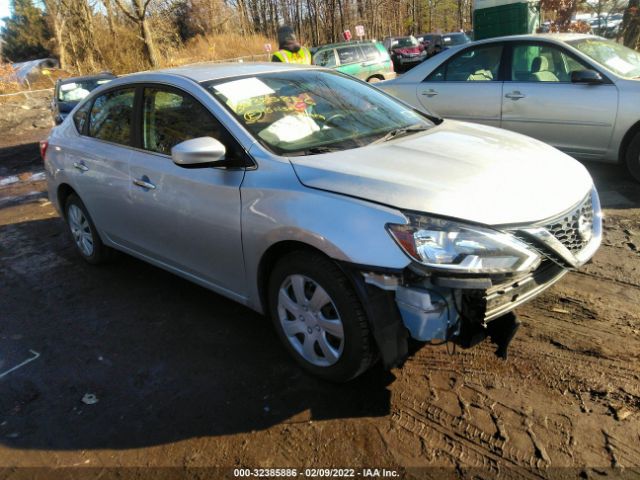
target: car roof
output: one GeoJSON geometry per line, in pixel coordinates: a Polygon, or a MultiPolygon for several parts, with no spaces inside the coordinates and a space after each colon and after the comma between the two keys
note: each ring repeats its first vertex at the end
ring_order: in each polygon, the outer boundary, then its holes
{"type": "MultiPolygon", "coordinates": [[[[303,68],[318,68],[318,67],[276,62],[219,63],[203,63],[158,70],[143,72],[139,74],[160,73],[177,75],[189,78],[197,82],[201,82],[236,76],[251,75],[273,72],[279,72],[295,70],[303,68]]],[[[129,78],[137,74],[133,74],[129,78]]]]}
{"type": "Polygon", "coordinates": [[[89,80],[94,79],[117,78],[117,76],[109,72],[100,72],[102,73],[89,75],[73,77],[60,78],[58,81],[61,84],[71,83],[73,82],[89,80]]]}
{"type": "Polygon", "coordinates": [[[315,51],[318,51],[322,49],[329,48],[334,48],[346,46],[365,45],[377,44],[379,42],[373,41],[352,41],[348,42],[340,42],[321,45],[314,47],[315,51]]]}
{"type": "Polygon", "coordinates": [[[500,41],[511,41],[534,40],[546,39],[558,42],[566,42],[574,40],[592,38],[601,38],[596,36],[588,34],[570,33],[541,33],[539,34],[532,34],[514,35],[489,38],[475,41],[474,43],[486,43],[500,41]]]}

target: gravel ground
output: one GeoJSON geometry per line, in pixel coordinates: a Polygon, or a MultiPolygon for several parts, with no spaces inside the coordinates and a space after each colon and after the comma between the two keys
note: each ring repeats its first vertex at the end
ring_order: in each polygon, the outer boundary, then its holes
{"type": "Polygon", "coordinates": [[[168,471],[192,478],[233,477],[233,467],[356,467],[355,476],[367,475],[361,468],[391,468],[408,478],[606,478],[640,478],[640,188],[617,166],[588,165],[600,189],[606,215],[604,244],[592,262],[517,311],[523,322],[506,362],[495,358],[490,344],[448,353],[444,346],[425,346],[416,351],[403,368],[385,372],[379,366],[348,385],[325,384],[303,373],[289,360],[266,319],[231,301],[125,255],[103,268],[86,265],[75,253],[63,223],[46,198],[36,142],[47,130],[31,128],[0,139],[0,374],[25,361],[29,362],[0,378],[0,478],[49,478],[53,467],[58,475],[101,474],[105,478],[139,478],[149,472],[138,467],[158,467],[156,479],[168,471]],[[225,467],[220,472],[200,468],[225,467]]]}

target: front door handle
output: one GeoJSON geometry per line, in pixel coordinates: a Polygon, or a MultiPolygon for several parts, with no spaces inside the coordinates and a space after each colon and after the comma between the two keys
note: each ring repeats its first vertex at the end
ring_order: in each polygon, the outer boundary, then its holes
{"type": "Polygon", "coordinates": [[[432,97],[439,94],[438,93],[438,92],[433,89],[430,89],[423,92],[422,91],[422,95],[429,96],[427,97],[432,97]]]}
{"type": "Polygon", "coordinates": [[[74,162],[73,165],[73,167],[82,172],[84,172],[88,171],[89,168],[86,166],[84,162],[74,162]]]}
{"type": "Polygon", "coordinates": [[[138,179],[134,179],[133,182],[136,185],[148,190],[152,190],[156,188],[154,184],[150,182],[149,178],[146,176],[141,177],[143,178],[138,179]]]}
{"type": "Polygon", "coordinates": [[[523,94],[518,91],[513,91],[515,92],[507,93],[505,96],[505,97],[513,100],[516,100],[527,97],[523,94]]]}

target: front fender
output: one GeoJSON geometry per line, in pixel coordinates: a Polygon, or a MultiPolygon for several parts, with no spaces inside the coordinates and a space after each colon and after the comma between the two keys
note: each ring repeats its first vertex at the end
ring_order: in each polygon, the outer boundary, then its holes
{"type": "Polygon", "coordinates": [[[338,261],[391,269],[404,269],[411,261],[400,249],[385,229],[386,223],[405,223],[406,219],[399,210],[345,196],[306,187],[299,182],[289,161],[258,159],[259,169],[247,172],[242,187],[242,225],[243,245],[250,307],[262,312],[259,290],[259,266],[262,258],[270,247],[283,241],[293,241],[311,246],[338,261]]]}

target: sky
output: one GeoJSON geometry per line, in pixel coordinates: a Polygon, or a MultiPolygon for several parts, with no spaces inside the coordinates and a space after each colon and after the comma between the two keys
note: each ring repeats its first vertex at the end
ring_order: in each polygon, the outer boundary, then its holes
{"type": "Polygon", "coordinates": [[[2,20],[2,18],[7,17],[10,15],[9,4],[9,0],[0,0],[0,27],[4,26],[4,24],[2,20]]]}

